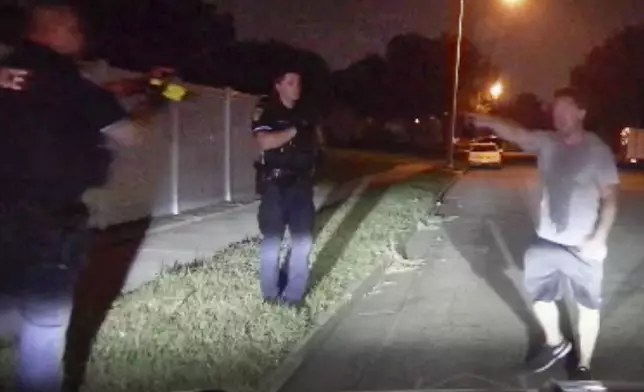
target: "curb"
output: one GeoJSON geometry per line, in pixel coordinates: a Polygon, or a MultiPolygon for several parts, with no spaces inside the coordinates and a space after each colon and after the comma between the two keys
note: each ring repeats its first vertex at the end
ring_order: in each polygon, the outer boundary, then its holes
{"type": "Polygon", "coordinates": [[[428,215],[433,216],[437,215],[438,210],[444,203],[444,199],[446,195],[458,181],[460,181],[462,177],[466,174],[468,170],[466,169],[464,170],[454,171],[454,178],[449,181],[438,193],[433,206],[428,213],[428,215]]]}
{"type": "MultiPolygon", "coordinates": [[[[334,331],[339,322],[347,316],[354,308],[358,301],[370,291],[383,279],[386,270],[390,265],[390,263],[381,264],[372,271],[368,277],[348,289],[346,295],[347,299],[336,307],[330,309],[320,317],[319,321],[313,329],[286,357],[277,368],[262,380],[258,389],[261,392],[279,392],[288,382],[297,371],[305,359],[318,346],[334,331]]],[[[434,215],[440,207],[446,194],[461,178],[465,173],[455,171],[456,175],[437,193],[434,204],[428,211],[428,215],[434,215]]]]}

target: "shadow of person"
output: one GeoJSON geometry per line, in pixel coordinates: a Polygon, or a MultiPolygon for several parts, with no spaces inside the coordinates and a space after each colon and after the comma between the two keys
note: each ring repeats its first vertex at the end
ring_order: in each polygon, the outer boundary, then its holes
{"type": "MultiPolygon", "coordinates": [[[[379,203],[388,189],[387,185],[366,190],[353,205],[348,213],[344,216],[331,237],[326,242],[319,251],[313,264],[309,289],[307,293],[311,293],[333,269],[342,256],[346,248],[362,223],[379,203]]],[[[327,211],[326,223],[331,219],[332,215],[331,211],[327,211]]]]}
{"type": "Polygon", "coordinates": [[[66,358],[66,391],[78,391],[82,384],[94,340],[114,301],[120,296],[131,266],[135,260],[140,246],[150,225],[151,219],[147,218],[136,222],[94,233],[86,265],[79,278],[76,289],[75,302],[71,323],[68,332],[68,338],[66,358]]]}
{"type": "Polygon", "coordinates": [[[86,263],[76,282],[73,313],[67,335],[67,346],[65,358],[66,391],[77,391],[83,383],[94,340],[113,303],[121,294],[133,263],[150,227],[155,209],[155,202],[168,196],[160,193],[165,181],[169,181],[169,168],[167,152],[171,143],[163,127],[167,122],[167,111],[159,112],[150,126],[156,131],[147,133],[139,147],[112,146],[114,154],[109,182],[100,188],[87,190],[83,198],[91,213],[90,226],[102,228],[93,230],[86,259],[86,263]]]}
{"type": "MultiPolygon", "coordinates": [[[[456,189],[448,193],[439,214],[445,216],[456,216],[456,219],[445,222],[444,229],[449,239],[460,254],[469,264],[472,271],[485,282],[525,325],[528,343],[525,360],[531,358],[543,342],[543,334],[523,294],[522,288],[523,255],[534,234],[534,229],[526,208],[521,208],[521,202],[511,201],[502,195],[508,191],[479,183],[478,187],[489,187],[483,195],[480,188],[478,196],[471,196],[485,199],[484,204],[460,205],[458,197],[453,197],[460,191],[456,189]]],[[[465,200],[466,204],[471,200],[465,200]]]]}

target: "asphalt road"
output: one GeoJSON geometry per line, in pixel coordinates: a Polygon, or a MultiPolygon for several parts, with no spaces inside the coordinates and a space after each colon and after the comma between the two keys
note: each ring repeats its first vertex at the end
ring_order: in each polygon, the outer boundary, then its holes
{"type": "MultiPolygon", "coordinates": [[[[307,357],[281,392],[375,391],[468,388],[514,388],[537,387],[552,378],[566,379],[566,372],[563,366],[538,377],[523,375],[521,365],[539,333],[521,289],[522,252],[533,234],[533,219],[530,212],[536,204],[537,176],[532,166],[509,166],[500,171],[470,171],[448,194],[440,212],[447,218],[442,225],[431,224],[422,234],[426,245],[425,260],[412,267],[391,269],[379,287],[360,301],[351,315],[343,319],[316,351],[307,357]]],[[[615,381],[644,381],[644,237],[644,173],[624,172],[622,176],[619,218],[610,240],[610,254],[606,264],[603,326],[593,368],[596,378],[615,381]]],[[[568,327],[574,319],[574,307],[568,306],[562,322],[568,327]]]]}

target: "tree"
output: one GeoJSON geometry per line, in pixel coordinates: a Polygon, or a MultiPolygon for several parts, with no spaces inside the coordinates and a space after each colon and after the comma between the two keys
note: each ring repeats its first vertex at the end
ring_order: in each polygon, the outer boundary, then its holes
{"type": "Polygon", "coordinates": [[[374,54],[370,54],[343,70],[335,72],[333,75],[334,98],[340,103],[344,104],[351,108],[360,116],[380,118],[385,115],[387,108],[387,97],[388,93],[387,88],[388,66],[386,61],[381,56],[374,54]]]}
{"type": "Polygon", "coordinates": [[[254,94],[268,94],[272,88],[272,81],[280,71],[293,69],[301,73],[304,86],[302,100],[305,104],[319,107],[328,104],[330,92],[330,70],[325,60],[316,53],[273,40],[267,41],[241,41],[230,47],[226,57],[220,60],[225,63],[224,67],[228,76],[227,85],[241,91],[254,94]]]}
{"type": "Polygon", "coordinates": [[[85,11],[88,24],[94,28],[95,56],[107,59],[115,66],[137,71],[146,71],[155,66],[164,66],[176,69],[183,80],[199,84],[221,87],[231,87],[240,91],[255,94],[267,94],[271,87],[271,81],[277,71],[285,66],[294,67],[300,71],[306,84],[304,101],[315,100],[318,104],[324,102],[328,94],[329,69],[327,63],[317,54],[275,41],[236,41],[234,19],[230,14],[220,13],[215,5],[198,0],[75,0],[85,11]]]}
{"type": "Polygon", "coordinates": [[[593,48],[587,55],[583,63],[573,69],[570,76],[571,85],[584,93],[588,102],[588,125],[596,130],[606,141],[613,143],[617,141],[619,134],[618,130],[626,126],[644,126],[644,69],[642,65],[644,61],[644,23],[625,28],[607,39],[601,44],[593,48]]]}
{"type": "Polygon", "coordinates": [[[115,65],[134,70],[147,70],[154,66],[168,66],[184,71],[183,74],[196,74],[197,78],[202,77],[199,73],[200,63],[212,65],[212,60],[225,51],[235,40],[234,20],[230,14],[220,14],[214,5],[204,3],[200,0],[142,0],[138,1],[124,0],[75,0],[76,5],[83,11],[88,27],[93,31],[94,55],[109,59],[115,65]]]}
{"type": "MultiPolygon", "coordinates": [[[[396,36],[388,43],[386,56],[390,74],[388,80],[391,100],[390,105],[400,116],[408,117],[429,114],[439,115],[450,111],[454,77],[456,41],[455,37],[445,34],[433,39],[411,33],[396,36]]],[[[467,38],[462,41],[462,50],[459,89],[459,109],[470,110],[474,104],[476,96],[493,80],[497,79],[498,71],[484,55],[467,38]]]]}

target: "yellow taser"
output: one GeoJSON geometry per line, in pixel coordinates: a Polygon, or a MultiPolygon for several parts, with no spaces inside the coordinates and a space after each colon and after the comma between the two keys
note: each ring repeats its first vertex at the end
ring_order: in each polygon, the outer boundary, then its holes
{"type": "Polygon", "coordinates": [[[171,83],[166,86],[162,94],[166,98],[173,101],[181,101],[185,97],[187,93],[187,89],[180,85],[171,83]]]}

